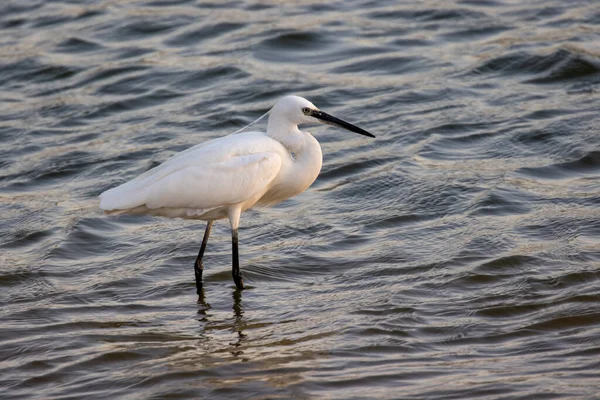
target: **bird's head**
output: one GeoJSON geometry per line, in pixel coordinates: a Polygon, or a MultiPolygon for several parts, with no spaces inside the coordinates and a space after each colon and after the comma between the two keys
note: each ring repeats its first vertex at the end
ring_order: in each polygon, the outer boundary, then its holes
{"type": "Polygon", "coordinates": [[[291,123],[297,125],[311,123],[320,123],[327,124],[343,128],[359,134],[374,138],[375,136],[365,130],[326,113],[320,110],[312,103],[306,99],[298,96],[290,95],[284,97],[279,100],[271,111],[271,115],[276,115],[287,120],[291,123]]]}

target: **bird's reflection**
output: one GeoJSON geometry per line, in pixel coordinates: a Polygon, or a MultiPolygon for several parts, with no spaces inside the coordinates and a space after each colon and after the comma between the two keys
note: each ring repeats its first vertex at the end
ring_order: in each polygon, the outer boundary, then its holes
{"type": "Polygon", "coordinates": [[[236,323],[240,322],[243,315],[242,296],[242,291],[238,290],[234,290],[232,295],[233,299],[233,307],[234,315],[236,323]]]}
{"type": "Polygon", "coordinates": [[[219,314],[218,310],[211,313],[211,306],[206,300],[204,289],[200,291],[197,302],[198,306],[197,319],[202,325],[202,336],[206,342],[204,343],[212,342],[222,351],[226,351],[236,358],[241,357],[243,361],[247,360],[242,349],[247,342],[248,338],[244,331],[248,324],[244,316],[244,312],[242,296],[242,291],[236,288],[232,293],[233,304],[232,308],[233,312],[232,318],[226,321],[220,320],[215,320],[215,316],[219,314]],[[214,330],[221,330],[228,325],[230,331],[236,333],[236,337],[229,341],[226,349],[222,348],[223,343],[220,344],[214,343],[214,338],[210,338],[207,333],[214,330]]]}
{"type": "Polygon", "coordinates": [[[243,330],[246,324],[246,323],[243,317],[244,314],[242,300],[242,291],[237,289],[233,291],[233,303],[234,321],[233,330],[238,333],[237,340],[229,344],[233,346],[230,352],[233,356],[238,357],[242,356],[244,353],[240,348],[245,343],[247,339],[247,335],[243,333],[243,330]]]}
{"type": "Polygon", "coordinates": [[[211,308],[210,304],[206,302],[204,289],[202,288],[198,296],[197,304],[201,305],[202,306],[198,308],[197,314],[203,316],[198,320],[201,321],[206,321],[208,315],[207,313],[211,308]]]}

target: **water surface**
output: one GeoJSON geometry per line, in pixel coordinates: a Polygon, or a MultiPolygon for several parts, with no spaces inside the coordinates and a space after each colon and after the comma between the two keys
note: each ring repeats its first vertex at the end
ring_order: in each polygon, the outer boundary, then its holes
{"type": "Polygon", "coordinates": [[[273,1],[31,1],[3,1],[0,11],[0,379],[4,398],[257,398],[470,398],[513,399],[596,398],[600,393],[600,10],[597,1],[306,1],[296,5],[273,1]],[[267,111],[280,96],[292,93],[307,97],[319,107],[375,133],[376,141],[322,125],[307,128],[322,142],[325,163],[320,177],[308,191],[273,208],[247,212],[240,227],[242,269],[249,289],[237,293],[230,278],[230,235],[227,222],[215,224],[205,260],[205,295],[197,301],[192,267],[204,230],[203,223],[133,216],[107,217],[97,209],[97,195],[140,174],[190,146],[232,132],[267,111]]]}

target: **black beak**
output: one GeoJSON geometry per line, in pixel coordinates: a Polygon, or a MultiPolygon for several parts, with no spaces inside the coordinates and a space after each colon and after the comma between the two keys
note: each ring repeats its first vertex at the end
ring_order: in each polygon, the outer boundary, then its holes
{"type": "Polygon", "coordinates": [[[310,116],[318,119],[324,123],[327,124],[340,127],[362,135],[374,138],[376,137],[374,135],[354,125],[337,118],[319,110],[314,110],[310,112],[310,116]]]}

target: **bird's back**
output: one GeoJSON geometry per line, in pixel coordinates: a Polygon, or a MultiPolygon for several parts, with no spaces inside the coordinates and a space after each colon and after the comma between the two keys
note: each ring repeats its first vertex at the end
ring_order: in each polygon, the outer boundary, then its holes
{"type": "MultiPolygon", "coordinates": [[[[177,154],[162,164],[119,186],[104,192],[100,195],[100,208],[106,211],[125,210],[134,209],[141,206],[147,206],[159,197],[160,203],[155,207],[166,207],[179,205],[193,200],[183,199],[179,195],[189,192],[195,188],[185,187],[185,178],[189,176],[189,185],[194,184],[194,179],[205,181],[209,179],[234,180],[236,172],[236,165],[240,166],[238,173],[242,172],[241,165],[259,161],[261,166],[273,169],[283,148],[279,142],[270,138],[261,132],[245,132],[238,134],[230,135],[200,144],[177,154]],[[269,164],[265,164],[264,159],[270,158],[264,154],[274,154],[269,164]],[[224,166],[228,166],[228,171],[222,171],[224,166]]],[[[197,208],[212,206],[218,198],[218,193],[197,193],[193,201],[198,203],[192,205],[197,208]],[[203,197],[210,200],[203,205],[203,197]]],[[[237,177],[243,181],[245,177],[237,177]]],[[[216,182],[222,184],[227,182],[216,182]]]]}

